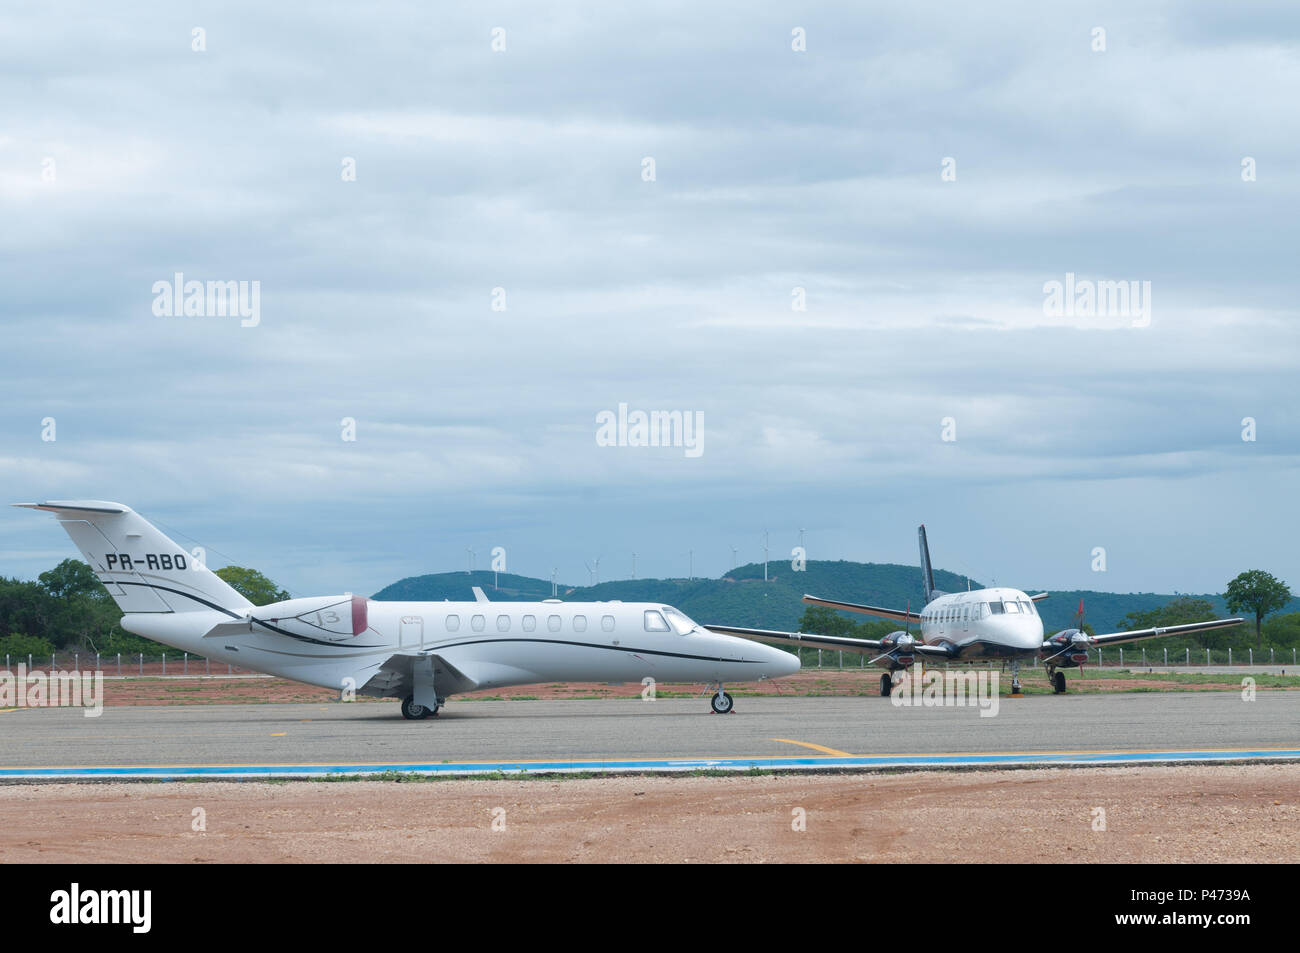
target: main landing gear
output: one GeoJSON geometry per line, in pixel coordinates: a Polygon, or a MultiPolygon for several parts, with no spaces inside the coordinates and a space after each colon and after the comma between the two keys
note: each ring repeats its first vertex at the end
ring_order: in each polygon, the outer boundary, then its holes
{"type": "Polygon", "coordinates": [[[716,714],[728,714],[734,711],[732,696],[724,691],[721,684],[718,684],[716,693],[712,696],[711,703],[712,712],[716,714]]]}
{"type": "Polygon", "coordinates": [[[408,720],[421,720],[431,715],[437,716],[443,699],[438,699],[438,704],[431,708],[415,703],[413,695],[408,695],[401,701],[401,712],[403,717],[408,720]]]}

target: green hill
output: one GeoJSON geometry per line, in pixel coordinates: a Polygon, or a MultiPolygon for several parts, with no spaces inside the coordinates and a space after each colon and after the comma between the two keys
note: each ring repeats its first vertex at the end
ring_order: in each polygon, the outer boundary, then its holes
{"type": "MultiPolygon", "coordinates": [[[[889,607],[919,609],[922,603],[919,567],[912,566],[836,561],[809,561],[805,572],[792,572],[786,562],[769,564],[769,581],[763,582],[763,564],[750,564],[735,568],[721,579],[646,579],[607,581],[594,586],[558,585],[558,597],[567,601],[600,600],[660,602],[676,606],[699,622],[790,630],[795,630],[806,607],[800,599],[806,594],[889,607]]],[[[440,573],[406,578],[379,591],[372,598],[387,601],[472,600],[471,586],[480,586],[493,601],[527,601],[551,598],[552,586],[548,580],[501,573],[495,589],[491,571],[440,573]]],[[[1037,605],[1048,633],[1072,626],[1079,599],[1083,598],[1087,622],[1098,632],[1117,631],[1126,613],[1156,609],[1177,597],[1173,594],[1052,591],[1051,598],[1037,605]]],[[[967,588],[966,577],[937,569],[935,584],[941,590],[953,592],[967,588]]],[[[1228,613],[1219,594],[1195,595],[1212,603],[1223,616],[1228,613]]],[[[1281,611],[1300,611],[1300,598],[1281,611]]],[[[971,589],[982,585],[972,579],[971,589]]]]}

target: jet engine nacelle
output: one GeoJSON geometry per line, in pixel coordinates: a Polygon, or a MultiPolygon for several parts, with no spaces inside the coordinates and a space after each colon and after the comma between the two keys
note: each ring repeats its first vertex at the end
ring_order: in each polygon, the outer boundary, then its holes
{"type": "Polygon", "coordinates": [[[368,626],[367,600],[364,596],[343,595],[294,599],[254,608],[248,611],[249,618],[291,634],[329,641],[339,641],[351,638],[364,632],[368,626]]]}
{"type": "Polygon", "coordinates": [[[882,655],[873,660],[874,665],[893,671],[902,668],[909,668],[914,664],[915,658],[914,650],[915,638],[905,631],[899,630],[889,634],[881,639],[882,655]]]}

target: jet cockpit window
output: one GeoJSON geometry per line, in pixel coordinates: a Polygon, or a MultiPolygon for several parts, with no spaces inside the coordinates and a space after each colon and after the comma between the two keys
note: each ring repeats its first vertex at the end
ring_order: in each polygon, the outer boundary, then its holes
{"type": "Polygon", "coordinates": [[[1013,600],[1007,600],[1003,602],[1006,613],[1019,613],[1021,610],[1019,604],[1013,600]]]}
{"type": "Polygon", "coordinates": [[[694,623],[687,617],[678,611],[670,607],[665,607],[663,613],[667,618],[669,622],[678,635],[686,635],[693,631],[696,627],[694,623]]]}
{"type": "Polygon", "coordinates": [[[1004,610],[1001,601],[990,602],[989,607],[991,614],[1002,614],[1004,610]]]}
{"type": "Polygon", "coordinates": [[[661,613],[655,610],[646,610],[644,614],[644,627],[647,632],[665,632],[671,629],[661,613]]]}

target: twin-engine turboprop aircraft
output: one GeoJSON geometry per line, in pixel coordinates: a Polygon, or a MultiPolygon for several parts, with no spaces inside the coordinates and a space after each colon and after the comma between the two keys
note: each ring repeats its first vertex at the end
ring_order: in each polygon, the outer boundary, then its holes
{"type": "Polygon", "coordinates": [[[1235,618],[1090,636],[1082,630],[1082,603],[1079,614],[1079,628],[1064,629],[1046,639],[1035,603],[1048,597],[1047,592],[1031,596],[1019,590],[1000,587],[948,594],[935,589],[924,525],[918,531],[925,606],[919,614],[804,595],[804,603],[871,615],[906,623],[908,627],[875,640],[708,625],[710,631],[779,644],[879,653],[870,662],[887,670],[881,677],[880,695],[890,695],[895,674],[912,666],[918,656],[930,661],[977,663],[992,660],[1010,663],[1013,695],[1021,691],[1019,672],[1021,662],[1041,659],[1055,693],[1066,692],[1065,668],[1083,668],[1090,648],[1238,625],[1244,620],[1235,618]],[[918,625],[919,639],[911,634],[911,624],[918,625]]]}
{"type": "Polygon", "coordinates": [[[670,605],[644,603],[543,601],[490,603],[478,588],[475,602],[381,602],[349,594],[296,599],[257,607],[129,507],[112,502],[74,501],[14,505],[53,512],[124,614],[120,625],[126,630],[194,654],[305,683],[377,697],[400,697],[403,717],[416,720],[437,713],[448,696],[478,689],[558,681],[641,682],[646,679],[716,685],[711,704],[716,714],[733,711],[733,700],[722,686],[728,681],[753,681],[793,674],[799,669],[799,658],[783,650],[703,629],[670,605]]]}

